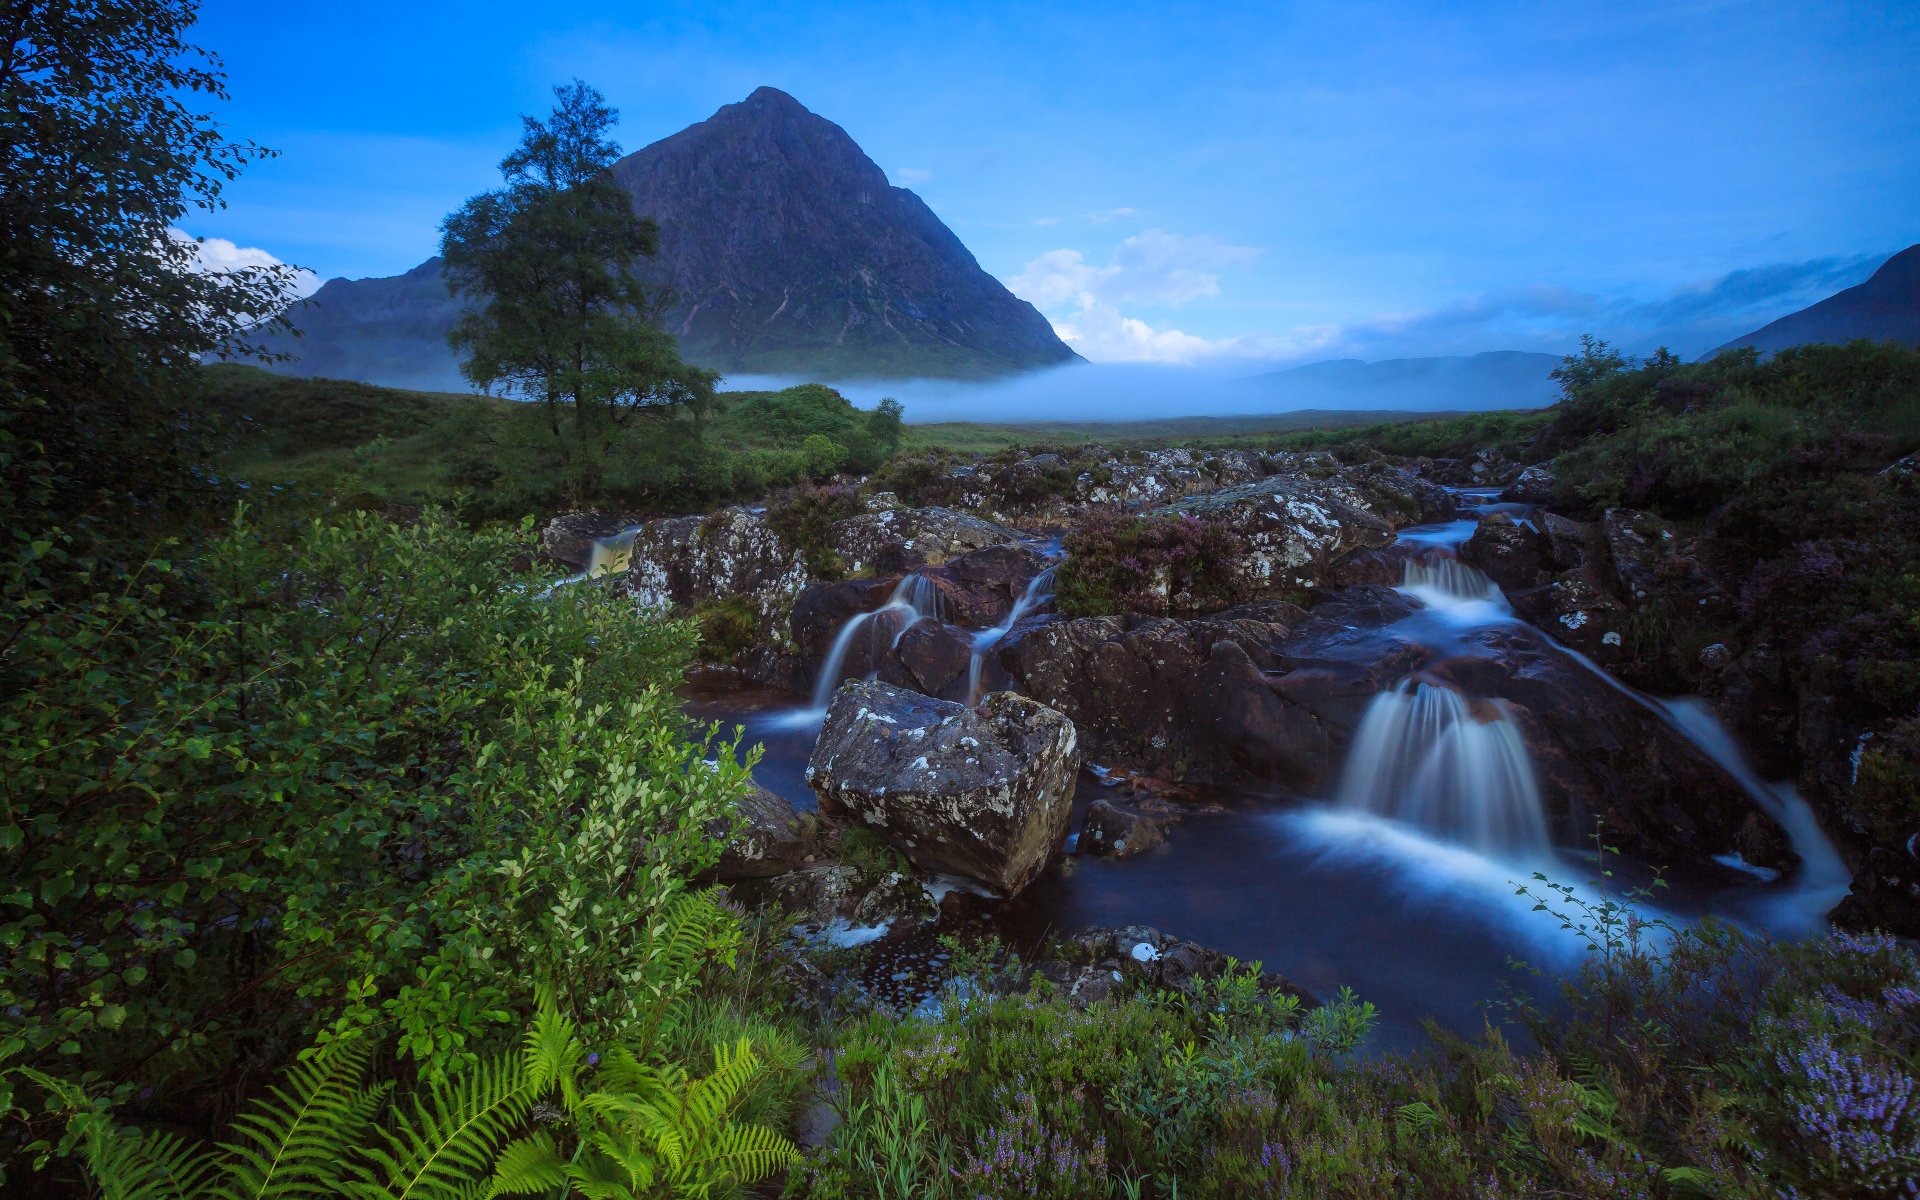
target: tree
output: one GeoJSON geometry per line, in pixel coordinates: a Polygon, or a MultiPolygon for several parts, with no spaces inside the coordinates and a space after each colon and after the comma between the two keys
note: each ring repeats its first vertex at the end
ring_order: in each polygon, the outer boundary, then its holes
{"type": "Polygon", "coordinates": [[[248,354],[250,337],[291,303],[294,268],[279,265],[212,272],[196,269],[196,244],[175,227],[187,210],[221,208],[220,191],[247,163],[272,153],[250,142],[232,142],[198,102],[227,98],[218,59],[185,40],[199,7],[191,0],[99,0],[89,4],[17,0],[0,9],[0,105],[8,124],[0,140],[0,483],[0,515],[14,531],[36,536],[90,513],[110,513],[120,528],[142,512],[178,511],[192,503],[198,459],[187,403],[202,354],[248,354]]]}
{"type": "Polygon", "coordinates": [[[658,225],[633,213],[632,200],[610,172],[621,150],[607,135],[618,116],[597,90],[577,80],[554,90],[558,103],[547,120],[524,116],[522,142],[499,164],[506,186],[471,199],[443,223],[442,253],[450,290],[476,299],[457,325],[451,341],[468,355],[462,369],[473,384],[545,403],[550,431],[561,441],[574,467],[576,489],[591,488],[597,473],[595,458],[636,412],[706,407],[718,377],[681,361],[674,338],[659,323],[668,297],[648,289],[634,273],[636,262],[658,250],[658,225]],[[572,414],[571,445],[562,432],[563,415],[572,414]]]}

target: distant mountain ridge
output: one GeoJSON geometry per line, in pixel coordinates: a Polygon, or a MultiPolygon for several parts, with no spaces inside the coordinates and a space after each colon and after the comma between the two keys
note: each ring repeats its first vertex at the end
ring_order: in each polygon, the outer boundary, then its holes
{"type": "Polygon", "coordinates": [[[1705,355],[1709,359],[1727,350],[1750,346],[1766,354],[1805,343],[1842,343],[1856,339],[1889,340],[1920,348],[1920,243],[1893,255],[1866,281],[1730,341],[1705,355]]]}
{"type": "MultiPolygon", "coordinates": [[[[640,274],[676,299],[665,318],[688,360],[731,374],[805,375],[822,378],[895,377],[985,378],[1079,360],[1041,315],[982,269],[964,245],[913,192],[894,186],[844,131],[776,89],[764,87],[708,119],[624,157],[612,169],[641,214],[656,218],[662,229],[660,254],[641,265],[640,274]]],[[[278,339],[273,347],[297,355],[282,371],[412,387],[461,387],[447,336],[459,312],[434,258],[398,277],[330,281],[292,315],[304,337],[278,339]]]]}

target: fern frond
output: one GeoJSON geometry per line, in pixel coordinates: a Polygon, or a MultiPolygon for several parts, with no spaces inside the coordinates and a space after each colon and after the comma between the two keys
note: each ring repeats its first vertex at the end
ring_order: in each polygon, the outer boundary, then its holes
{"type": "Polygon", "coordinates": [[[684,1103],[690,1125],[702,1132],[716,1130],[726,1122],[737,1098],[759,1071],[759,1062],[747,1038],[741,1037],[732,1048],[723,1045],[715,1047],[715,1067],[712,1073],[688,1087],[684,1103]]]}
{"type": "Polygon", "coordinates": [[[225,1178],[211,1192],[222,1200],[295,1200],[336,1196],[345,1163],[362,1142],[386,1088],[360,1089],[370,1053],[364,1043],[339,1043],[308,1062],[295,1064],[287,1073],[287,1087],[276,1087],[232,1122],[240,1141],[223,1143],[225,1178]]]}
{"type": "Polygon", "coordinates": [[[346,1184],[345,1193],[363,1200],[438,1200],[482,1195],[493,1170],[497,1150],[525,1119],[538,1089],[530,1082],[524,1061],[518,1056],[505,1056],[478,1063],[448,1081],[432,1083],[413,1103],[411,1115],[399,1115],[394,1131],[380,1131],[386,1146],[370,1146],[364,1151],[372,1166],[356,1164],[351,1169],[359,1178],[346,1184]]]}
{"type": "Polygon", "coordinates": [[[570,1110],[579,1102],[578,1079],[586,1060],[586,1050],[579,1042],[574,1024],[561,1014],[549,995],[543,995],[524,1043],[524,1067],[529,1083],[537,1092],[558,1084],[565,1106],[570,1110]]]}
{"type": "Polygon", "coordinates": [[[492,1195],[528,1195],[547,1192],[562,1186],[568,1181],[568,1165],[550,1134],[540,1132],[510,1144],[501,1151],[497,1160],[489,1190],[492,1195]]]}
{"type": "Polygon", "coordinates": [[[84,1151],[87,1168],[97,1184],[103,1200],[191,1200],[201,1194],[215,1167],[211,1154],[175,1136],[132,1131],[108,1124],[103,1118],[92,1123],[86,1134],[84,1151]]]}
{"type": "Polygon", "coordinates": [[[752,1184],[800,1161],[800,1151],[792,1142],[774,1130],[761,1126],[727,1126],[705,1158],[709,1164],[740,1184],[752,1184]]]}

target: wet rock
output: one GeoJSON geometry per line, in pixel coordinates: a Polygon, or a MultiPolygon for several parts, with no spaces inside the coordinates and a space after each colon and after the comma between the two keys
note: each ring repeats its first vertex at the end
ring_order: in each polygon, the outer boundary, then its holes
{"type": "Polygon", "coordinates": [[[1469,694],[1508,700],[1532,758],[1543,796],[1564,842],[1578,843],[1601,820],[1610,843],[1628,845],[1657,862],[1670,864],[1729,852],[1755,820],[1778,833],[1772,822],[1760,815],[1736,782],[1669,725],[1660,714],[1610,681],[1572,660],[1528,626],[1514,625],[1483,630],[1475,657],[1436,660],[1425,672],[1469,694]]]}
{"type": "Polygon", "coordinates": [[[1161,822],[1132,808],[1118,805],[1102,797],[1092,803],[1084,817],[1077,845],[1080,853],[1093,856],[1128,857],[1142,853],[1163,843],[1165,836],[1161,822]]]}
{"type": "Polygon", "coordinates": [[[1235,784],[1255,778],[1311,788],[1327,775],[1330,748],[1318,721],[1275,689],[1265,670],[1273,663],[1270,649],[1306,618],[1305,611],[1285,602],[1266,602],[1195,619],[1105,617],[1058,621],[1029,630],[1005,643],[995,657],[1020,691],[1067,714],[1098,761],[1202,783],[1235,784]]]}
{"type": "Polygon", "coordinates": [[[1550,577],[1543,551],[1541,535],[1529,526],[1516,522],[1506,514],[1497,512],[1481,516],[1474,533],[1459,549],[1461,559],[1477,567],[1509,595],[1539,586],[1549,581],[1550,577]]]}
{"type": "Polygon", "coordinates": [[[1048,566],[1044,557],[1025,543],[1007,542],[964,554],[923,572],[940,584],[949,619],[973,629],[992,627],[1003,621],[1036,575],[1048,566]]]}
{"type": "Polygon", "coordinates": [[[1628,609],[1608,584],[1598,568],[1584,564],[1559,575],[1550,584],[1532,590],[1508,593],[1508,598],[1520,615],[1572,648],[1607,664],[1625,656],[1624,618],[1628,609]]]}
{"type": "Polygon", "coordinates": [[[1503,500],[1537,505],[1549,503],[1554,497],[1557,489],[1557,478],[1549,464],[1538,464],[1525,468],[1506,488],[1501,497],[1503,500]]]}
{"type": "MultiPolygon", "coordinates": [[[[756,784],[751,787],[738,806],[740,824],[724,847],[714,875],[722,883],[775,876],[800,868],[819,849],[813,821],[800,816],[784,798],[756,784]]],[[[726,821],[718,821],[708,831],[717,837],[726,832],[726,821]]]]}
{"type": "Polygon", "coordinates": [[[1710,671],[1720,671],[1731,665],[1735,656],[1725,643],[1716,642],[1703,648],[1697,657],[1698,664],[1710,671]]]}
{"type": "Polygon", "coordinates": [[[1003,896],[1015,894],[1040,872],[1065,837],[1080,752],[1074,725],[1063,715],[1021,695],[995,692],[975,710],[877,682],[855,681],[843,685],[836,693],[806,772],[825,812],[850,814],[878,833],[921,870],[963,876],[1003,896]]]}
{"type": "Polygon", "coordinates": [[[888,648],[879,668],[879,678],[929,696],[964,701],[968,699],[969,670],[973,652],[972,637],[965,631],[934,622],[921,622],[909,628],[888,648]]]}

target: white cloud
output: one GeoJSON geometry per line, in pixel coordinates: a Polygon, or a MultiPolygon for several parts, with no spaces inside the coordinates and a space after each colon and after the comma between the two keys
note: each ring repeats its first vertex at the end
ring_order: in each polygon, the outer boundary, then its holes
{"type": "Polygon", "coordinates": [[[1126,238],[1115,247],[1106,266],[1091,266],[1081,251],[1069,248],[1050,250],[1029,262],[1008,284],[1011,290],[1044,310],[1073,300],[1082,308],[1098,303],[1117,304],[1179,305],[1192,300],[1220,294],[1217,269],[1248,264],[1260,253],[1257,248],[1232,245],[1211,237],[1177,235],[1154,229],[1126,238]]]}
{"type": "Polygon", "coordinates": [[[1048,314],[1061,338],[1091,361],[1184,363],[1225,355],[1259,357],[1268,351],[1243,339],[1209,339],[1126,315],[1120,305],[1175,306],[1220,293],[1217,269],[1248,264],[1260,251],[1256,248],[1233,245],[1211,237],[1178,235],[1155,229],[1125,239],[1115,246],[1106,265],[1092,265],[1081,251],[1070,248],[1051,249],[1032,260],[1007,284],[1012,291],[1048,314]]]}
{"type": "MultiPolygon", "coordinates": [[[[254,267],[285,265],[280,259],[265,250],[255,247],[242,247],[228,239],[213,237],[196,239],[182,230],[174,229],[169,232],[183,242],[197,242],[194,263],[195,270],[211,273],[254,267]]],[[[296,273],[294,289],[296,295],[303,298],[318,290],[322,282],[316,273],[303,268],[296,273]]]]}
{"type": "Polygon", "coordinates": [[[1141,215],[1141,210],[1128,206],[1114,208],[1085,213],[1083,219],[1096,223],[1101,223],[1135,217],[1141,215]]]}
{"type": "Polygon", "coordinates": [[[1062,218],[1055,216],[1046,216],[1044,217],[1036,218],[1032,223],[1037,226],[1050,226],[1059,224],[1062,218]]]}
{"type": "Polygon", "coordinates": [[[932,170],[910,167],[900,167],[893,172],[893,181],[897,186],[910,187],[926,183],[932,180],[933,174],[932,170]]]}

